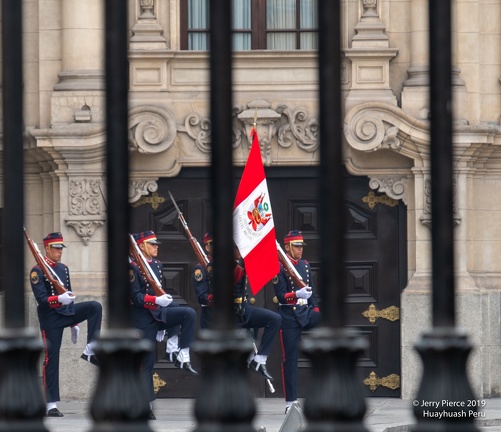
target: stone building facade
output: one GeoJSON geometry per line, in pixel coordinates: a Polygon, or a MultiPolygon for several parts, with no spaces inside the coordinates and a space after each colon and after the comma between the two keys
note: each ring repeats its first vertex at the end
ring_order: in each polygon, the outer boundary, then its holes
{"type": "MultiPolygon", "coordinates": [[[[106,200],[104,148],[106,137],[104,122],[104,8],[102,0],[25,0],[24,5],[25,142],[26,224],[32,237],[39,240],[49,231],[62,230],[68,248],[63,260],[72,270],[72,281],[80,299],[96,298],[106,304],[106,200]]],[[[407,213],[407,285],[401,295],[401,333],[402,397],[409,398],[416,393],[422,366],[412,346],[423,331],[430,327],[430,189],[427,0],[343,0],[342,36],[343,52],[344,142],[346,169],[350,174],[368,176],[370,188],[405,204],[407,213]]],[[[454,20],[453,41],[455,216],[458,324],[466,329],[474,346],[468,369],[476,395],[487,397],[501,394],[501,249],[501,128],[501,30],[501,0],[453,0],[454,20]]],[[[210,165],[210,132],[208,51],[182,49],[184,0],[129,0],[130,50],[130,136],[131,168],[129,196],[131,204],[156,192],[159,179],[176,177],[183,167],[202,167],[210,165]]],[[[256,113],[265,166],[316,166],[319,156],[317,112],[317,58],[315,50],[247,50],[234,53],[234,161],[242,166],[249,150],[248,132],[256,113]]],[[[73,361],[77,362],[81,347],[71,345],[68,338],[62,350],[69,361],[62,364],[62,398],[84,397],[91,389],[96,372],[84,364],[75,372],[73,361]]],[[[36,314],[27,279],[26,288],[30,324],[36,327],[36,314]]],[[[33,262],[27,251],[26,267],[33,262]]]]}

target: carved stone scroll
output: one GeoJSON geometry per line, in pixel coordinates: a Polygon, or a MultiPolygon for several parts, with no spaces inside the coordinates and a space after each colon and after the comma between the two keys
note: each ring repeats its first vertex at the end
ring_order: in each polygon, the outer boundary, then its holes
{"type": "Polygon", "coordinates": [[[129,143],[132,150],[136,150],[142,153],[156,154],[168,150],[174,142],[176,138],[177,130],[176,122],[173,114],[168,110],[149,105],[147,106],[140,106],[130,110],[129,127],[129,143]]]}
{"type": "Polygon", "coordinates": [[[401,200],[407,205],[407,196],[406,191],[407,183],[407,179],[403,178],[395,177],[371,177],[370,179],[369,186],[374,190],[384,193],[390,197],[396,200],[401,200]]]}

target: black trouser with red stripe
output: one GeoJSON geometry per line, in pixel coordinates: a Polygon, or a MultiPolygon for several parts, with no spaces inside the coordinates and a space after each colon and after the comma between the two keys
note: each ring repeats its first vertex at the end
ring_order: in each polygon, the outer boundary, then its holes
{"type": "Polygon", "coordinates": [[[54,310],[46,311],[38,311],[41,332],[45,348],[45,356],[43,366],[43,376],[46,402],[56,402],[60,400],[59,383],[59,373],[60,351],[64,329],[75,325],[87,320],[87,344],[95,340],[99,333],[101,327],[102,313],[102,308],[101,304],[95,301],[85,301],[87,302],[75,303],[75,315],[62,315],[54,310]]]}
{"type": "Polygon", "coordinates": [[[145,383],[145,388],[150,401],[156,400],[153,382],[154,367],[156,362],[156,335],[159,330],[168,330],[172,328],[180,326],[180,331],[178,344],[180,349],[189,348],[195,337],[196,327],[196,312],[191,307],[180,306],[176,303],[172,303],[168,307],[164,307],[160,309],[156,320],[149,310],[143,308],[131,307],[131,313],[132,325],[136,328],[142,330],[143,338],[151,341],[154,349],[146,354],[143,360],[142,367],[143,378],[145,383]],[[159,317],[163,321],[157,321],[159,317]]]}
{"type": "Polygon", "coordinates": [[[257,354],[262,355],[269,355],[273,344],[280,329],[281,322],[281,318],[279,314],[270,310],[260,307],[256,307],[246,304],[243,323],[238,323],[242,328],[249,329],[257,329],[262,328],[264,329],[257,354]]]}
{"type": "Polygon", "coordinates": [[[297,367],[299,355],[299,348],[302,332],[312,329],[319,324],[321,317],[320,313],[312,312],[309,316],[308,322],[306,326],[302,327],[294,316],[292,312],[291,306],[283,306],[279,308],[280,315],[282,315],[282,326],[280,334],[282,345],[283,360],[282,368],[284,392],[286,401],[292,402],[297,400],[297,367]]]}

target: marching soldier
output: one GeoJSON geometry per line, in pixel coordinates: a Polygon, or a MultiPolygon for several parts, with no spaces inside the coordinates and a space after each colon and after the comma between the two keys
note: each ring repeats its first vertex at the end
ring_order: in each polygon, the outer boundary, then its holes
{"type": "Polygon", "coordinates": [[[60,351],[64,329],[71,326],[71,339],[73,343],[77,343],[79,332],[78,323],[88,320],[87,343],[81,358],[98,367],[98,361],[94,352],[95,340],[99,333],[101,327],[102,313],[102,307],[100,303],[93,301],[74,303],[76,298],[72,292],[69,269],[66,265],[60,262],[64,248],[63,237],[59,231],[47,235],[43,240],[45,256],[40,256],[45,262],[35,266],[31,269],[30,276],[31,287],[37,303],[37,312],[45,350],[43,369],[43,379],[47,405],[46,410],[46,417],[64,417],[57,407],[57,403],[60,399],[59,384],[59,369],[60,351]],[[67,291],[59,295],[50,279],[57,277],[67,291]],[[51,274],[44,274],[50,268],[51,274]]]}
{"type": "MultiPolygon", "coordinates": [[[[172,297],[167,294],[157,296],[147,278],[136,261],[131,260],[129,273],[130,279],[131,314],[133,326],[143,331],[143,336],[154,343],[163,331],[180,326],[179,350],[171,356],[175,366],[193,375],[199,374],[191,365],[189,348],[195,337],[195,327],[196,313],[191,307],[182,307],[172,302],[172,297]]],[[[147,261],[151,270],[163,288],[165,284],[162,269],[162,263],[157,259],[159,242],[153,231],[145,231],[133,236],[142,254],[147,261]]],[[[153,372],[155,361],[155,354],[151,351],[144,361],[143,370],[150,399],[152,401],[156,399],[153,384],[153,372]]],[[[151,420],[156,418],[151,410],[150,415],[151,420]]]]}
{"type": "MultiPolygon", "coordinates": [[[[248,302],[247,288],[245,271],[240,254],[235,246],[236,263],[234,269],[234,301],[235,315],[237,323],[241,328],[250,329],[255,329],[264,328],[259,347],[257,353],[251,353],[248,362],[248,367],[252,372],[260,374],[270,381],[274,380],[266,368],[266,362],[274,341],[280,329],[281,318],[279,314],[264,308],[251,306],[248,302]]],[[[201,328],[208,328],[211,316],[211,305],[215,299],[210,289],[210,276],[208,271],[199,264],[195,267],[192,279],[198,300],[202,307],[201,328]]],[[[204,235],[204,246],[210,258],[213,252],[214,244],[212,235],[208,233],[204,235]]]]}
{"type": "Polygon", "coordinates": [[[279,275],[273,281],[276,295],[279,303],[279,312],[282,318],[281,335],[284,361],[282,367],[285,392],[286,408],[286,414],[292,405],[297,402],[297,367],[299,352],[299,346],[302,332],[316,327],[320,321],[320,315],[318,305],[318,300],[313,290],[310,264],[302,258],[304,244],[302,233],[296,230],[288,232],[284,239],[284,247],[288,258],[302,278],[306,286],[298,287],[293,277],[281,263],[279,275]]]}

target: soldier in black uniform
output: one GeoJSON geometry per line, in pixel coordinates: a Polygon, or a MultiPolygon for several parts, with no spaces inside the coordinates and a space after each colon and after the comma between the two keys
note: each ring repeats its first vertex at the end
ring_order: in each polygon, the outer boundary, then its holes
{"type": "MultiPolygon", "coordinates": [[[[196,264],[192,277],[192,282],[196,293],[197,299],[201,307],[200,324],[201,329],[205,329],[209,328],[210,323],[212,320],[214,296],[211,287],[211,280],[212,276],[211,272],[212,266],[210,263],[206,269],[200,262],[196,264]]],[[[212,260],[211,256],[213,245],[213,237],[211,233],[206,233],[203,239],[204,247],[209,255],[209,260],[212,260]]]]}
{"type": "Polygon", "coordinates": [[[284,361],[282,367],[284,383],[286,406],[286,414],[291,405],[297,402],[297,367],[299,352],[299,346],[302,332],[313,328],[320,323],[320,316],[317,297],[314,292],[312,285],[311,269],[309,263],[302,258],[304,242],[301,231],[293,230],[284,237],[284,247],[289,259],[301,276],[306,287],[301,288],[297,287],[293,279],[281,264],[279,275],[273,281],[276,295],[279,303],[279,312],[282,318],[281,335],[284,361]]]}
{"type": "MultiPolygon", "coordinates": [[[[235,251],[236,261],[234,269],[234,306],[237,325],[242,328],[254,330],[260,328],[264,328],[263,332],[257,353],[251,353],[248,362],[248,367],[252,372],[260,374],[271,381],[273,380],[266,367],[266,362],[274,341],[280,329],[281,318],[279,314],[264,308],[251,306],[248,302],[247,287],[244,265],[237,247],[235,245],[235,251]]],[[[200,263],[195,268],[192,279],[198,300],[202,307],[201,327],[206,328],[210,325],[211,313],[211,305],[214,301],[214,297],[210,287],[210,276],[200,263]]],[[[208,233],[204,235],[204,245],[210,259],[214,245],[212,234],[208,233]]]]}
{"type": "MultiPolygon", "coordinates": [[[[189,348],[195,337],[195,329],[196,313],[191,307],[182,307],[172,302],[172,298],[168,293],[158,297],[135,261],[131,261],[129,273],[130,281],[131,315],[133,326],[143,331],[143,336],[155,344],[159,331],[166,330],[180,326],[179,345],[179,351],[173,355],[174,365],[193,375],[199,374],[191,365],[189,348]]],[[[162,270],[162,263],[157,259],[159,242],[153,230],[134,234],[134,239],[157,279],[165,291],[165,282],[162,270]]],[[[144,361],[143,370],[150,399],[152,401],[156,399],[153,384],[153,372],[155,361],[155,352],[149,352],[144,361]]],[[[150,419],[155,419],[154,413],[150,411],[150,419]]]]}
{"type": "Polygon", "coordinates": [[[88,320],[87,343],[81,358],[97,366],[98,361],[94,353],[95,340],[99,333],[101,327],[102,313],[102,307],[100,303],[93,301],[74,303],[75,297],[72,292],[69,270],[67,266],[60,262],[64,248],[63,237],[59,231],[47,235],[43,240],[45,251],[44,260],[59,278],[67,292],[59,295],[54,286],[46,277],[43,269],[37,265],[30,270],[30,282],[37,304],[37,311],[40,327],[45,348],[45,354],[43,366],[43,379],[47,405],[46,416],[53,417],[64,417],[57,407],[57,403],[60,399],[59,384],[59,361],[63,332],[66,327],[71,327],[71,338],[73,343],[77,343],[79,331],[78,323],[88,320]]]}

